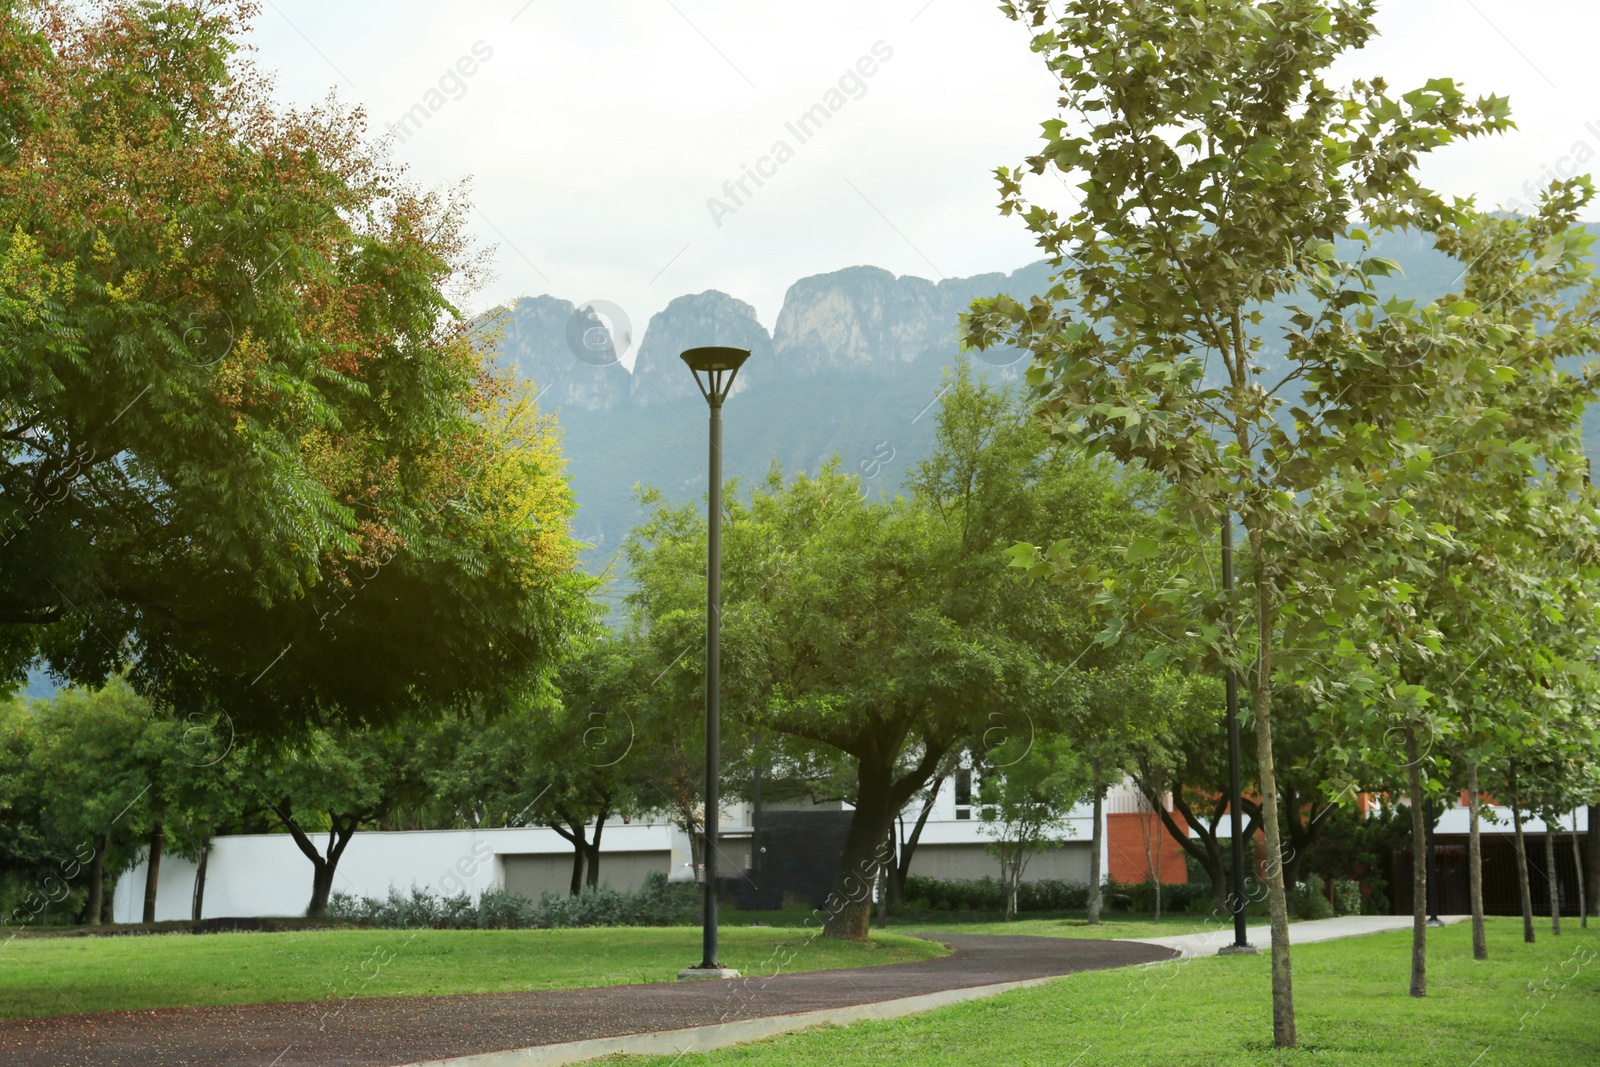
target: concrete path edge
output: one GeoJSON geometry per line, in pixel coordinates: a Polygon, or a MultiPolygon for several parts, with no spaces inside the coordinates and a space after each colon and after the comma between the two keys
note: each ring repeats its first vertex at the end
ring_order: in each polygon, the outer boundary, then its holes
{"type": "Polygon", "coordinates": [[[404,1067],[549,1067],[578,1063],[610,1055],[680,1055],[690,1052],[704,1052],[810,1028],[875,1020],[888,1020],[1054,981],[1063,975],[955,989],[898,999],[787,1015],[758,1017],[688,1028],[553,1044],[414,1063],[404,1067]]]}

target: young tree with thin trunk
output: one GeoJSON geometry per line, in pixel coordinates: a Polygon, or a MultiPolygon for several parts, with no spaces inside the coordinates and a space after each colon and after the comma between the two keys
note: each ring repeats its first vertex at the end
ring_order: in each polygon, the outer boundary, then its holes
{"type": "MultiPolygon", "coordinates": [[[[1418,156],[1452,140],[1507,125],[1503,101],[1470,102],[1446,79],[1394,100],[1381,80],[1338,91],[1326,81],[1330,65],[1371,38],[1374,4],[1231,0],[1204,5],[1070,0],[1058,11],[1043,0],[1017,0],[1003,10],[1034,27],[1034,46],[1062,87],[1062,116],[1045,124],[1045,148],[1027,164],[1034,174],[1053,169],[1086,196],[1068,218],[1024,201],[1021,170],[1000,169],[1004,213],[1020,213],[1062,273],[1050,293],[1026,306],[1003,297],[975,304],[966,335],[975,345],[1011,344],[1034,353],[1029,376],[1054,431],[1166,476],[1197,523],[1213,530],[1219,517],[1237,513],[1244,528],[1244,590],[1236,605],[1172,588],[1210,622],[1226,607],[1253,624],[1231,640],[1210,639],[1246,683],[1257,742],[1272,932],[1273,1032],[1278,1047],[1297,1045],[1272,720],[1272,690],[1280,662],[1285,611],[1304,593],[1293,573],[1304,535],[1298,497],[1326,475],[1328,437],[1341,433],[1339,401],[1296,409],[1289,427],[1283,389],[1341,370],[1350,310],[1376,304],[1371,280],[1392,266],[1369,258],[1345,263],[1333,242],[1352,235],[1352,216],[1432,219],[1450,211],[1413,177],[1418,156]],[[1286,335],[1287,358],[1266,359],[1259,327],[1268,304],[1293,293],[1310,301],[1286,335]]],[[[1382,439],[1362,437],[1363,446],[1387,448],[1382,439]]]]}
{"type": "Polygon", "coordinates": [[[1583,865],[1577,826],[1577,808],[1572,810],[1572,820],[1573,824],[1570,839],[1577,885],[1577,913],[1580,918],[1580,927],[1587,928],[1588,914],[1586,884],[1583,869],[1583,865]]]}
{"type": "Polygon", "coordinates": [[[1484,913],[1482,875],[1482,860],[1480,815],[1482,802],[1478,779],[1478,763],[1474,760],[1469,765],[1468,795],[1469,807],[1469,882],[1473,948],[1474,959],[1487,959],[1488,953],[1484,913]]]}
{"type": "Polygon", "coordinates": [[[1535,943],[1535,936],[1532,897],[1523,820],[1523,801],[1517,790],[1516,772],[1513,765],[1510,780],[1510,795],[1508,799],[1512,814],[1519,894],[1523,923],[1524,939],[1526,943],[1535,943]]]}
{"type": "Polygon", "coordinates": [[[1551,936],[1559,936],[1561,932],[1561,915],[1559,881],[1556,842],[1558,823],[1552,811],[1546,809],[1541,813],[1545,826],[1544,838],[1547,891],[1551,920],[1551,936]]]}

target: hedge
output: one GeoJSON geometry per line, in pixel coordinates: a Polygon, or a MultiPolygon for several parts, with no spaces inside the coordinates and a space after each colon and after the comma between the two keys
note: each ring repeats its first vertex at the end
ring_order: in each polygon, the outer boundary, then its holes
{"type": "Polygon", "coordinates": [[[607,887],[585,888],[579,896],[546,893],[537,901],[498,888],[485,891],[476,902],[465,893],[443,898],[413,886],[408,896],[392,888],[385,900],[334,893],[329,901],[328,918],[386,928],[487,929],[559,928],[607,926],[668,926],[692,922],[702,891],[697,883],[670,883],[663,872],[650,872],[638,893],[621,892],[607,887]]]}

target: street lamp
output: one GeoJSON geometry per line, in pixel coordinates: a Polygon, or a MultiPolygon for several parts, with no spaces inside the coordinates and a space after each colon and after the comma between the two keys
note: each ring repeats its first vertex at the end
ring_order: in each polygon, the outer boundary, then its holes
{"type": "Polygon", "coordinates": [[[730,393],[737,372],[750,355],[748,350],[725,347],[698,347],[681,353],[709,406],[709,469],[705,726],[706,756],[703,931],[703,958],[699,965],[679,972],[679,978],[737,977],[738,971],[721,967],[718,957],[717,900],[717,851],[719,803],[721,544],[722,436],[721,408],[730,393]]]}
{"type": "Polygon", "coordinates": [[[1435,842],[1435,824],[1437,819],[1432,798],[1427,798],[1424,803],[1426,826],[1425,842],[1426,852],[1426,866],[1425,870],[1427,925],[1431,927],[1441,927],[1445,925],[1438,915],[1441,887],[1439,886],[1435,842]]]}
{"type": "MultiPolygon", "coordinates": [[[[1244,847],[1242,824],[1241,740],[1240,736],[1237,674],[1230,666],[1226,680],[1226,702],[1229,751],[1229,806],[1231,815],[1232,907],[1234,930],[1234,942],[1219,949],[1218,954],[1255,954],[1257,950],[1248,942],[1245,915],[1244,870],[1244,847]]],[[[1221,524],[1221,562],[1223,591],[1231,596],[1234,586],[1232,514],[1230,510],[1223,513],[1221,524]]],[[[1229,637],[1233,632],[1233,620],[1231,611],[1224,616],[1224,625],[1229,637]]]]}

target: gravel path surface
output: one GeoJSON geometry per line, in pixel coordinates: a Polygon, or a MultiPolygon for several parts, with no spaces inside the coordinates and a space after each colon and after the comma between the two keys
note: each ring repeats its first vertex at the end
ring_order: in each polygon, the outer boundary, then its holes
{"type": "Polygon", "coordinates": [[[1016,936],[932,935],[955,949],[951,956],[913,963],[700,982],[670,982],[556,991],[338,1000],[94,1013],[0,1022],[0,1063],[22,1067],[204,1067],[223,1064],[271,1067],[381,1067],[553,1043],[707,1025],[733,1019],[783,1015],[897,999],[929,993],[1164,960],[1178,955],[1174,949],[1125,941],[1016,936]]]}

